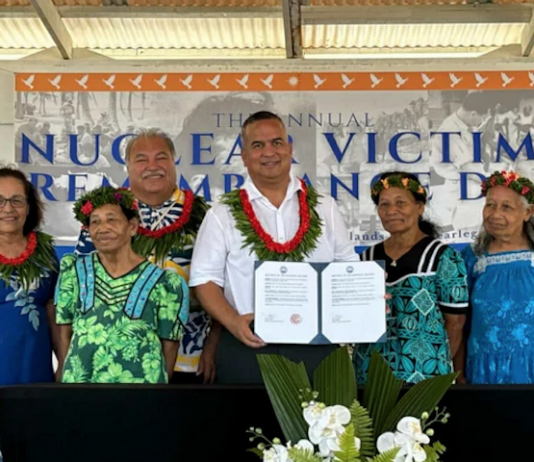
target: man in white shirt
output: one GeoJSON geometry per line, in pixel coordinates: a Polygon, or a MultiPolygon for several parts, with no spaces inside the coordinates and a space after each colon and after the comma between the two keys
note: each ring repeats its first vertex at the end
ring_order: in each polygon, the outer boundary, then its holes
{"type": "Polygon", "coordinates": [[[311,345],[267,345],[252,332],[251,325],[253,318],[253,286],[254,262],[262,255],[264,260],[276,253],[285,253],[286,260],[314,262],[359,261],[337,206],[331,197],[320,197],[315,207],[310,205],[315,191],[290,174],[292,150],[283,121],[273,113],[263,111],[251,115],[244,123],[242,129],[242,158],[249,176],[239,192],[228,193],[222,201],[209,210],[199,230],[192,260],[190,283],[204,309],[225,327],[218,351],[217,383],[262,383],[255,354],[281,354],[294,361],[303,361],[310,372],[336,347],[311,345]],[[299,217],[304,208],[309,210],[312,221],[304,234],[299,230],[305,220],[299,217]],[[255,216],[261,230],[247,235],[249,244],[245,245],[244,229],[249,229],[255,216]],[[303,241],[298,238],[303,235],[313,244],[305,256],[303,241]],[[300,243],[291,252],[282,244],[290,244],[300,243]],[[321,221],[313,222],[314,210],[321,221]],[[252,208],[245,207],[248,202],[252,208]]]}

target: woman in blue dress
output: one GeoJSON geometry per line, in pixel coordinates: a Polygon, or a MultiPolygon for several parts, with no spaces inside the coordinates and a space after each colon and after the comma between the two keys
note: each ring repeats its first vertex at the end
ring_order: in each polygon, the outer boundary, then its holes
{"type": "Polygon", "coordinates": [[[475,242],[464,249],[463,256],[467,265],[471,309],[470,332],[467,345],[466,374],[467,382],[478,384],[534,384],[534,221],[532,217],[534,198],[534,183],[512,172],[495,172],[482,186],[482,191],[486,198],[483,214],[483,226],[475,242]]]}
{"type": "Polygon", "coordinates": [[[0,168],[0,386],[7,385],[53,381],[51,324],[48,317],[54,314],[53,296],[55,283],[57,278],[57,262],[51,237],[38,231],[43,219],[43,207],[36,190],[21,171],[8,168],[0,168]]]}
{"type": "Polygon", "coordinates": [[[407,383],[416,383],[433,376],[447,374],[453,371],[452,359],[461,345],[468,303],[468,297],[465,265],[460,254],[437,239],[437,231],[433,224],[422,218],[428,194],[415,175],[402,172],[383,173],[370,191],[384,228],[391,235],[387,240],[368,249],[362,254],[362,260],[385,260],[387,279],[387,290],[391,295],[390,307],[392,311],[388,320],[387,341],[371,345],[356,345],[353,357],[358,383],[366,382],[371,351],[374,347],[388,362],[397,377],[407,383]]]}

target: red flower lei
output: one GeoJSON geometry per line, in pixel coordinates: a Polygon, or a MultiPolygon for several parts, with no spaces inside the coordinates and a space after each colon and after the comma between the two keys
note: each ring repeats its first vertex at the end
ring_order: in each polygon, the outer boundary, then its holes
{"type": "Polygon", "coordinates": [[[182,212],[178,220],[169,225],[157,230],[152,231],[140,225],[139,224],[138,230],[138,234],[154,238],[160,238],[167,234],[172,233],[177,231],[189,222],[193,206],[194,198],[194,194],[188,190],[184,190],[183,192],[185,195],[182,212]]]}
{"type": "Polygon", "coordinates": [[[239,194],[243,210],[255,232],[263,242],[268,250],[274,252],[281,254],[286,254],[294,251],[299,246],[310,226],[310,213],[307,201],[308,190],[305,182],[301,179],[301,183],[303,191],[298,193],[299,203],[300,226],[295,235],[291,240],[285,243],[276,243],[273,239],[264,229],[261,225],[254,211],[245,189],[240,189],[239,194]]]}
{"type": "Polygon", "coordinates": [[[0,264],[6,266],[8,265],[13,266],[19,266],[25,263],[34,253],[37,246],[37,237],[35,232],[31,232],[27,238],[27,246],[25,250],[19,257],[13,258],[4,257],[3,255],[0,255],[0,264]]]}

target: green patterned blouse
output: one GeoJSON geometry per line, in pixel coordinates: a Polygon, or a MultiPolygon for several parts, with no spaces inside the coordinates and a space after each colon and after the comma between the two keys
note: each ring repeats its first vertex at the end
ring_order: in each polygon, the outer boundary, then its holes
{"type": "Polygon", "coordinates": [[[167,383],[168,379],[161,340],[180,341],[189,311],[189,292],[183,278],[176,273],[162,270],[148,261],[144,261],[125,275],[115,278],[110,275],[101,263],[96,253],[80,257],[66,254],[61,261],[59,279],[56,289],[56,320],[58,324],[72,324],[73,333],[62,376],[62,382],[69,383],[167,383]]]}

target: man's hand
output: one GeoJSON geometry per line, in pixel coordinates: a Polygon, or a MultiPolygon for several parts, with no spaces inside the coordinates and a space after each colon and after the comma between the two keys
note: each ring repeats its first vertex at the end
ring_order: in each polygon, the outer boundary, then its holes
{"type": "Polygon", "coordinates": [[[203,383],[206,384],[208,383],[213,384],[215,383],[216,372],[215,361],[216,345],[214,346],[207,343],[206,344],[200,357],[198,368],[196,375],[198,376],[203,375],[203,383]]]}
{"type": "Polygon", "coordinates": [[[231,323],[227,326],[229,331],[239,340],[246,345],[252,348],[260,348],[266,345],[260,338],[255,335],[250,328],[250,324],[254,318],[254,314],[247,314],[245,315],[239,315],[235,316],[231,323]]]}

